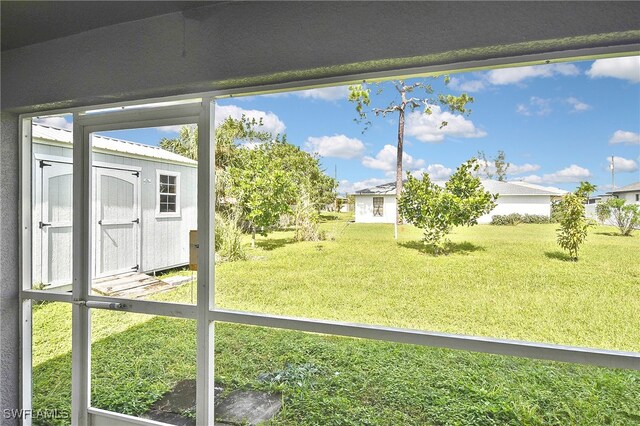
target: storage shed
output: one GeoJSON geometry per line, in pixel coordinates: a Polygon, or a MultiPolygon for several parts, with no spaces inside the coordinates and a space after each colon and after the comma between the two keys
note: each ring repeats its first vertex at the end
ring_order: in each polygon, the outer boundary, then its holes
{"type": "MultiPolygon", "coordinates": [[[[536,185],[523,182],[507,182],[491,180],[481,180],[484,189],[494,194],[499,194],[495,207],[490,213],[479,218],[477,223],[490,223],[494,215],[506,215],[512,213],[551,216],[551,202],[554,198],[563,196],[568,192],[557,188],[536,185]]],[[[396,186],[395,181],[381,185],[357,191],[355,195],[355,223],[393,223],[395,219],[396,199],[396,186]]],[[[433,181],[440,186],[445,186],[445,181],[433,181]]]]}
{"type": "MultiPolygon", "coordinates": [[[[93,277],[100,278],[131,271],[151,272],[189,264],[189,231],[197,227],[197,162],[160,148],[93,134],[93,209],[92,213],[93,261],[93,277]]],[[[72,168],[73,138],[70,130],[34,123],[32,128],[33,182],[33,281],[46,288],[61,287],[71,283],[72,269],[72,168]]]]}

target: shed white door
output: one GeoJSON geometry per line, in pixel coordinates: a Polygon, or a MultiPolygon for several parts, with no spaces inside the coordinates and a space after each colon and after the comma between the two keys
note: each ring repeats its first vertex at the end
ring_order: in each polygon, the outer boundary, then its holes
{"type": "Polygon", "coordinates": [[[41,200],[40,207],[41,220],[39,224],[42,240],[41,251],[43,283],[54,286],[71,283],[72,271],[72,207],[73,203],[72,194],[72,165],[67,163],[40,160],[39,165],[42,172],[41,200]]]}
{"type": "Polygon", "coordinates": [[[95,196],[94,212],[96,235],[95,267],[94,277],[102,277],[130,271],[139,271],[140,229],[139,172],[128,170],[113,169],[94,166],[95,196]]]}

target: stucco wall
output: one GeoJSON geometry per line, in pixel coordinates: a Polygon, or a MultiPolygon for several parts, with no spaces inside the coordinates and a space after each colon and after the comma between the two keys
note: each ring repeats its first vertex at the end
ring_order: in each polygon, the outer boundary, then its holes
{"type": "MultiPolygon", "coordinates": [[[[551,211],[550,196],[501,196],[497,201],[497,206],[490,213],[479,218],[478,223],[484,224],[490,223],[493,215],[504,215],[514,213],[550,216],[551,211]]],[[[395,196],[391,195],[385,195],[384,213],[383,217],[373,217],[373,196],[356,196],[356,223],[393,223],[395,216],[395,196]]]]}
{"type": "Polygon", "coordinates": [[[637,201],[636,198],[637,195],[640,195],[640,191],[636,191],[638,192],[631,192],[620,194],[618,194],[618,198],[623,199],[625,200],[627,204],[640,204],[640,201],[637,201]]]}
{"type": "MultiPolygon", "coordinates": [[[[3,112],[1,116],[0,161],[0,224],[0,409],[19,408],[18,394],[19,372],[19,321],[18,218],[18,135],[17,116],[3,112]]],[[[4,419],[0,410],[0,424],[5,425],[18,425],[17,420],[4,419]]]]}
{"type": "Polygon", "coordinates": [[[380,196],[384,198],[383,210],[383,217],[373,217],[373,200],[374,196],[362,195],[355,196],[355,219],[356,223],[393,223],[395,219],[396,200],[394,195],[388,195],[380,196]]]}
{"type": "Polygon", "coordinates": [[[551,213],[551,203],[550,196],[500,196],[496,202],[497,206],[488,214],[482,216],[478,219],[478,223],[485,224],[490,223],[494,215],[505,215],[513,213],[536,215],[543,215],[549,217],[551,213]]]}

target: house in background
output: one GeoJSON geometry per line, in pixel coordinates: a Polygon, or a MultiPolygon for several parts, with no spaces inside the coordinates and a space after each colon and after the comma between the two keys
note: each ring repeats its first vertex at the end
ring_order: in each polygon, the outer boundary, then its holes
{"type": "MultiPolygon", "coordinates": [[[[101,278],[128,272],[151,272],[189,264],[189,230],[197,228],[197,162],[160,148],[93,134],[93,194],[92,231],[93,278],[101,278]]],[[[70,130],[33,123],[32,127],[33,183],[33,223],[32,245],[33,261],[33,282],[48,288],[63,288],[71,283],[72,271],[72,208],[73,204],[72,173],[73,138],[70,130]]]]}
{"type": "Polygon", "coordinates": [[[636,182],[613,190],[608,193],[607,194],[616,198],[623,199],[625,200],[627,204],[640,204],[640,182],[636,182]]]}
{"type": "MultiPolygon", "coordinates": [[[[513,213],[539,215],[550,217],[552,200],[564,196],[567,191],[552,187],[547,187],[521,182],[506,182],[490,180],[482,180],[483,187],[488,191],[494,194],[499,194],[495,207],[490,213],[479,218],[477,222],[483,224],[490,223],[494,215],[505,215],[513,213]]],[[[395,219],[396,199],[395,193],[396,189],[395,181],[374,187],[355,192],[355,223],[393,223],[395,219]]],[[[444,187],[446,181],[433,181],[438,185],[444,187]]]]}

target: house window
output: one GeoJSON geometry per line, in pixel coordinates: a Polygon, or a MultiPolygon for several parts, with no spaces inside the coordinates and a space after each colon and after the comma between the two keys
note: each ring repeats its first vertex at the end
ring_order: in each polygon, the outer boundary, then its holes
{"type": "Polygon", "coordinates": [[[635,194],[635,199],[636,201],[640,201],[640,194],[635,194]]]}
{"type": "Polygon", "coordinates": [[[175,217],[180,215],[179,194],[179,173],[163,171],[157,171],[157,180],[158,184],[157,189],[157,202],[156,215],[162,217],[175,217]]]}
{"type": "Polygon", "coordinates": [[[373,197],[373,216],[376,217],[382,217],[383,215],[384,197],[373,197]]]}

